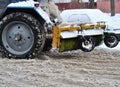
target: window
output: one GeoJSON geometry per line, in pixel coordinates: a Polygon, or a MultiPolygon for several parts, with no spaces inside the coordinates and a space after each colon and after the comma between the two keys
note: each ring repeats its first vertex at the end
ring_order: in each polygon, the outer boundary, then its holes
{"type": "Polygon", "coordinates": [[[73,23],[79,23],[80,24],[81,23],[90,22],[90,18],[85,14],[73,14],[68,17],[68,22],[73,23]]]}

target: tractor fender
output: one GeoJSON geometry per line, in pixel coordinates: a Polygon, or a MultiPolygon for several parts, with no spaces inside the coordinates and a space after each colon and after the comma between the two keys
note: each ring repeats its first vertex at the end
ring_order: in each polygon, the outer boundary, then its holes
{"type": "Polygon", "coordinates": [[[36,17],[36,19],[42,20],[40,19],[45,20],[43,21],[47,23],[48,25],[49,23],[52,24],[51,20],[50,20],[49,16],[46,12],[42,10],[40,6],[38,7],[35,6],[36,2],[38,4],[40,3],[31,0],[29,1],[24,1],[15,3],[11,3],[8,5],[7,6],[3,12],[2,17],[0,18],[2,18],[11,13],[16,12],[23,12],[31,14],[33,17],[36,17]]]}

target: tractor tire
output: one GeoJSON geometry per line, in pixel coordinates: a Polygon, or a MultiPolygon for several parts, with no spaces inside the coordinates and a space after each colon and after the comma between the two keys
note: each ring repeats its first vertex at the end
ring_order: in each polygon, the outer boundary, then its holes
{"type": "Polygon", "coordinates": [[[119,41],[116,35],[112,34],[110,34],[104,37],[104,43],[107,47],[112,48],[116,47],[118,45],[119,41]]]}
{"type": "Polygon", "coordinates": [[[0,27],[0,42],[2,53],[5,57],[12,58],[28,58],[26,59],[32,58],[36,56],[37,56],[38,53],[41,52],[44,46],[45,40],[45,32],[44,28],[37,19],[35,19],[32,15],[22,12],[15,12],[17,13],[12,13],[6,16],[1,20],[0,27]]]}
{"type": "Polygon", "coordinates": [[[94,38],[90,36],[87,36],[82,38],[80,46],[81,46],[81,50],[85,52],[89,52],[93,50],[95,47],[95,42],[94,38]]]}

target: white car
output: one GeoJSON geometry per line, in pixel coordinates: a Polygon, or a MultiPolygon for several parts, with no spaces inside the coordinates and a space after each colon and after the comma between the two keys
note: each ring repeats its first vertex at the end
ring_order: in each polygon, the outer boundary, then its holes
{"type": "Polygon", "coordinates": [[[119,40],[120,41],[119,37],[120,39],[120,24],[112,19],[109,14],[103,13],[101,10],[97,9],[73,9],[71,10],[64,10],[61,14],[62,19],[64,23],[69,23],[78,24],[88,22],[93,22],[91,23],[95,24],[100,21],[104,21],[105,22],[107,26],[104,32],[104,37],[105,35],[104,41],[105,45],[111,48],[112,48],[118,45],[119,40]]]}

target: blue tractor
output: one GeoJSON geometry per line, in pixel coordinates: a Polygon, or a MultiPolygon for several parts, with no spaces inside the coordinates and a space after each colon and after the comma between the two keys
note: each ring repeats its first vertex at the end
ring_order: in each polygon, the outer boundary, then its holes
{"type": "Polygon", "coordinates": [[[1,40],[0,38],[2,52],[3,53],[5,57],[11,58],[23,58],[28,57],[26,58],[31,58],[36,55],[39,51],[41,51],[44,46],[46,40],[45,35],[46,37],[45,33],[47,32],[45,26],[46,28],[47,24],[52,25],[52,23],[49,17],[39,6],[40,4],[37,2],[30,0],[32,1],[26,1],[14,3],[12,3],[6,6],[6,7],[3,11],[1,17],[0,30],[1,40]]]}
{"type": "Polygon", "coordinates": [[[41,8],[41,4],[39,2],[31,0],[25,1],[20,1],[20,2],[12,0],[14,1],[12,1],[7,2],[3,7],[5,6],[5,9],[2,11],[0,21],[0,48],[3,55],[4,56],[10,58],[32,58],[39,54],[40,54],[41,51],[50,49],[52,46],[52,48],[56,48],[57,51],[62,52],[72,50],[81,49],[82,51],[89,52],[93,50],[98,44],[102,42],[103,38],[103,32],[106,27],[106,25],[102,23],[99,23],[95,25],[91,23],[75,24],[59,24],[58,26],[58,22],[56,20],[52,20],[50,16],[41,8]],[[15,3],[10,3],[12,2],[17,2],[15,3]]]}

